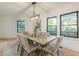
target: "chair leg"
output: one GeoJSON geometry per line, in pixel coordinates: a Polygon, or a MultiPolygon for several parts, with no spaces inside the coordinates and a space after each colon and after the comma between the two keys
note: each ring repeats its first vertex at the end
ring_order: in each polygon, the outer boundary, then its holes
{"type": "Polygon", "coordinates": [[[64,56],[64,51],[63,47],[60,47],[57,51],[58,55],[60,55],[64,56]]]}
{"type": "Polygon", "coordinates": [[[64,56],[64,49],[65,48],[61,47],[62,52],[62,56],[64,56]]]}
{"type": "Polygon", "coordinates": [[[24,50],[22,46],[21,48],[21,52],[20,56],[23,56],[24,50]]]}
{"type": "Polygon", "coordinates": [[[60,55],[59,50],[57,50],[58,57],[60,55]]]}
{"type": "Polygon", "coordinates": [[[26,55],[29,56],[30,56],[30,52],[29,54],[26,55]]]}
{"type": "Polygon", "coordinates": [[[19,50],[20,45],[18,43],[17,53],[19,50]]]}

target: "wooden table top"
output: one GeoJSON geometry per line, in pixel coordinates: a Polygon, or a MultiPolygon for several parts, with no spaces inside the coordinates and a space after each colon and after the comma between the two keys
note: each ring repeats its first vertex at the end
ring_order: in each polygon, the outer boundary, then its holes
{"type": "Polygon", "coordinates": [[[31,36],[28,36],[28,39],[36,42],[42,45],[45,45],[54,40],[58,37],[54,36],[50,36],[46,38],[43,38],[38,36],[32,37],[34,36],[29,37],[31,36]]]}

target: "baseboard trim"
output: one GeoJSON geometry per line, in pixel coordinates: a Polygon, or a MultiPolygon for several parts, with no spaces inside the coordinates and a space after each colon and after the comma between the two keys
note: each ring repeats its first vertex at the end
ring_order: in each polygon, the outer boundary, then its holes
{"type": "Polygon", "coordinates": [[[0,38],[0,40],[7,39],[17,39],[15,38],[0,38]]]}

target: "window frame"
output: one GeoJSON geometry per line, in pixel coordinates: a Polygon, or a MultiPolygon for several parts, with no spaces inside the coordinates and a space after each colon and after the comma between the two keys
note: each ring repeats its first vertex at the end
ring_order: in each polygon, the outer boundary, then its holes
{"type": "Polygon", "coordinates": [[[77,31],[76,35],[77,33],[77,37],[69,36],[64,35],[66,37],[78,38],[78,15],[78,11],[76,11],[74,12],[67,13],[60,15],[60,35],[62,35],[64,34],[61,34],[61,30],[62,26],[61,23],[62,16],[70,14],[76,13],[76,15],[77,21],[76,19],[77,23],[76,26],[77,24],[77,31]]]}
{"type": "MultiPolygon", "coordinates": [[[[48,17],[47,20],[47,33],[48,31],[48,19],[53,18],[58,18],[56,17],[58,16],[54,16],[52,17],[48,17]]],[[[56,34],[50,34],[53,35],[57,35],[57,19],[56,20],[56,34]]]]}
{"type": "MultiPolygon", "coordinates": [[[[22,32],[18,32],[18,22],[24,22],[25,23],[25,21],[23,20],[18,20],[17,23],[17,33],[24,33],[22,32]]],[[[24,26],[24,31],[25,29],[25,25],[24,26]]]]}

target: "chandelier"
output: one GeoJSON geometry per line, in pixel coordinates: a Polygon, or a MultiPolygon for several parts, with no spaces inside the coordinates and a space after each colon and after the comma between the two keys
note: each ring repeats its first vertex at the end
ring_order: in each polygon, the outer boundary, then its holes
{"type": "Polygon", "coordinates": [[[35,14],[35,6],[36,2],[34,2],[32,3],[33,7],[33,16],[29,18],[32,20],[35,20],[39,18],[38,15],[35,14]]]}

